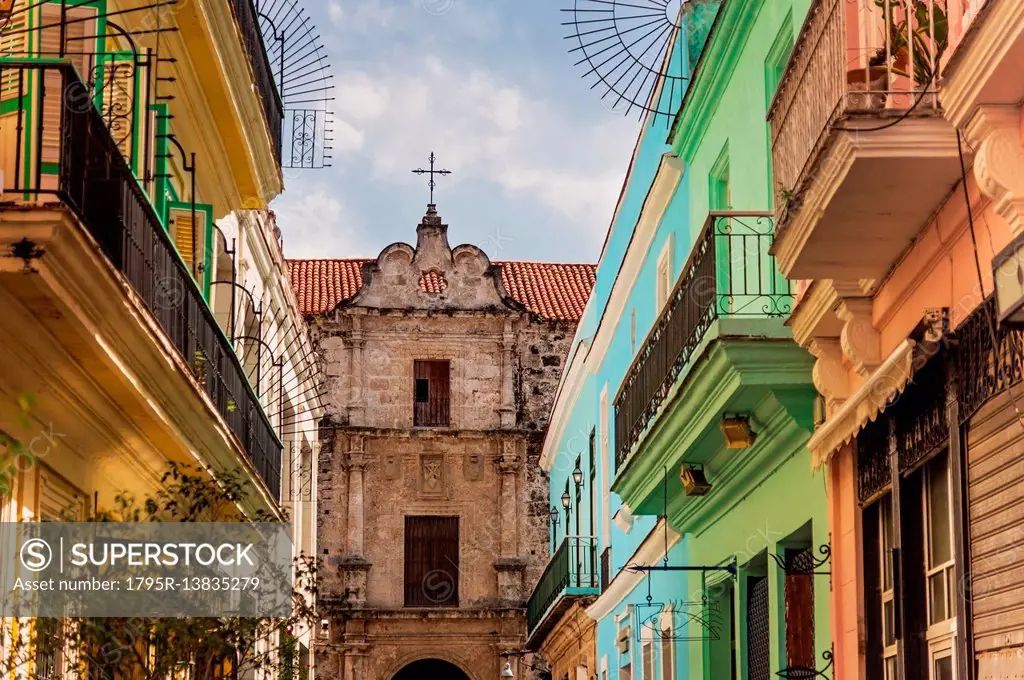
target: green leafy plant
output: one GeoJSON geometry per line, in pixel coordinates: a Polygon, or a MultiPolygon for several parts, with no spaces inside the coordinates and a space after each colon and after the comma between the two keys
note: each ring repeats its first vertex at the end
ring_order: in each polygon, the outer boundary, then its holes
{"type": "Polygon", "coordinates": [[[897,19],[897,10],[906,6],[896,0],[874,0],[875,5],[888,19],[888,48],[883,47],[876,51],[869,61],[869,66],[885,66],[888,58],[892,72],[910,78],[911,74],[909,70],[910,46],[913,45],[913,80],[920,85],[929,84],[934,80],[940,60],[948,46],[948,15],[944,3],[939,0],[910,0],[912,11],[897,19]]]}
{"type": "MultiPolygon", "coordinates": [[[[30,680],[41,676],[41,668],[64,680],[164,680],[183,676],[183,668],[190,678],[290,677],[290,665],[302,662],[294,655],[292,631],[302,627],[312,631],[315,623],[316,579],[317,565],[314,557],[301,556],[294,562],[293,613],[288,618],[200,617],[167,618],[145,617],[91,619],[87,618],[36,619],[12,636],[0,664],[0,673],[14,680],[30,680]]],[[[90,522],[244,522],[277,521],[270,513],[258,512],[249,517],[240,510],[240,502],[250,491],[250,483],[242,473],[230,471],[218,474],[171,463],[163,476],[160,490],[140,500],[129,494],[118,494],[112,508],[100,509],[90,522]]]]}

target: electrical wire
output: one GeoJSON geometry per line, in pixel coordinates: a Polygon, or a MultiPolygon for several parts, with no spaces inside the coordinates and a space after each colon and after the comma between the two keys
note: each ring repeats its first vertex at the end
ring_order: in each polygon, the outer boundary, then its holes
{"type": "MultiPolygon", "coordinates": [[[[967,172],[961,132],[957,129],[957,141],[961,175],[961,182],[964,195],[975,264],[979,288],[984,301],[985,293],[982,270],[977,240],[973,210],[967,185],[967,172]]],[[[987,320],[986,324],[994,352],[998,351],[998,338],[997,325],[990,306],[983,301],[982,306],[987,320]]],[[[1024,430],[1024,417],[1017,403],[1017,399],[1013,393],[1013,387],[1012,382],[1008,382],[1007,389],[1011,404],[1014,409],[1019,426],[1024,430]]]]}

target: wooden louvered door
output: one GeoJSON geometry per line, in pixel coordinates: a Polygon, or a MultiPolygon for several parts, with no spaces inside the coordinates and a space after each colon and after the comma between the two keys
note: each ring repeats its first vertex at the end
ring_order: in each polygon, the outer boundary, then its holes
{"type": "Polygon", "coordinates": [[[422,517],[405,517],[405,607],[457,607],[459,594],[459,517],[420,516],[422,517]]]}

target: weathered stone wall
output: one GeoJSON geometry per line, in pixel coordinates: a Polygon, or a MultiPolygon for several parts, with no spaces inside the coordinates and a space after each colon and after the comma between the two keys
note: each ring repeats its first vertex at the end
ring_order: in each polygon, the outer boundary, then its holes
{"type": "Polygon", "coordinates": [[[428,216],[419,228],[417,249],[399,244],[383,250],[360,295],[316,323],[315,335],[325,374],[327,415],[318,475],[319,501],[318,539],[321,550],[321,611],[332,624],[318,651],[318,676],[335,680],[387,680],[405,664],[422,658],[441,658],[460,666],[473,678],[496,678],[501,669],[500,652],[521,649],[525,641],[525,603],[546,564],[549,550],[547,479],[538,465],[541,444],[574,328],[572,323],[542,321],[509,302],[485,254],[470,246],[448,249],[445,229],[428,216]],[[459,517],[459,607],[443,609],[404,609],[404,517],[420,515],[459,517]],[[414,363],[417,359],[450,361],[450,428],[414,428],[414,363]],[[420,271],[433,277],[429,282],[417,281],[420,271]]]}

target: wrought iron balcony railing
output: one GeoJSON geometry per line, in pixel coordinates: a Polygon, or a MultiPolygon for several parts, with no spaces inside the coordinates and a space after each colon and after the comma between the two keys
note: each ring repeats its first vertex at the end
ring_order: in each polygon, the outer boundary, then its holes
{"type": "Polygon", "coordinates": [[[549,608],[570,588],[581,589],[591,589],[596,594],[600,585],[597,570],[597,538],[580,536],[567,536],[555,552],[533,591],[527,605],[527,620],[528,630],[531,634],[541,622],[549,608]]]}
{"type": "Polygon", "coordinates": [[[229,341],[224,336],[206,302],[137,181],[85,86],[72,65],[0,61],[0,102],[4,107],[9,144],[0,150],[3,171],[2,200],[34,205],[59,200],[77,216],[88,233],[96,240],[113,267],[124,276],[158,322],[230,428],[274,498],[280,498],[282,446],[229,341]]]}
{"type": "Polygon", "coordinates": [[[889,124],[906,115],[936,115],[939,111],[936,81],[940,60],[949,43],[949,30],[944,0],[814,0],[768,112],[771,131],[773,164],[782,229],[788,207],[799,195],[813,163],[829,142],[831,129],[838,121],[854,116],[883,119],[861,126],[870,129],[889,124]]]}
{"type": "Polygon", "coordinates": [[[669,297],[664,308],[626,374],[614,402],[616,459],[617,470],[621,467],[656,415],[679,375],[688,364],[714,322],[721,317],[770,318],[787,316],[791,311],[793,296],[792,285],[780,275],[769,251],[773,242],[774,219],[768,212],[711,212],[669,297]]]}
{"type": "Polygon", "coordinates": [[[255,83],[263,106],[263,111],[271,136],[277,160],[281,163],[283,143],[282,139],[284,111],[282,98],[274,79],[273,70],[260,27],[258,12],[252,0],[230,0],[232,11],[239,28],[255,79],[255,83]]]}

